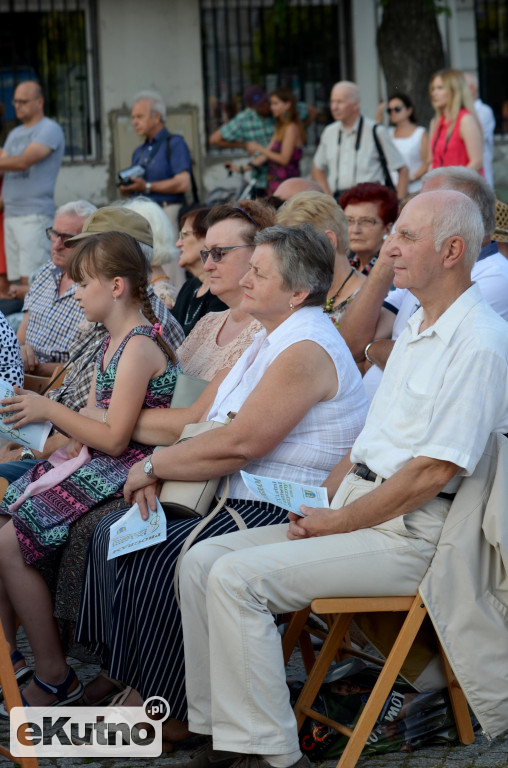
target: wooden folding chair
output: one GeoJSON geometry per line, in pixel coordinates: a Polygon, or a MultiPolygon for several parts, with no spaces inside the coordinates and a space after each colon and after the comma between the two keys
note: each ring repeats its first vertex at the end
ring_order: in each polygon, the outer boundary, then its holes
{"type": "MultiPolygon", "coordinates": [[[[310,672],[294,708],[299,731],[307,716],[332,728],[350,738],[336,768],[354,768],[413,643],[427,613],[426,608],[419,594],[407,597],[316,598],[309,607],[294,614],[283,639],[284,656],[287,661],[296,642],[304,631],[309,612],[332,617],[328,634],[310,672]],[[383,665],[379,677],[355,726],[352,730],[312,709],[313,704],[330,666],[340,650],[355,614],[369,612],[405,612],[407,616],[383,665]]],[[[441,654],[453,712],[460,742],[470,745],[475,739],[466,699],[440,645],[441,654]]]]}
{"type": "MultiPolygon", "coordinates": [[[[14,672],[10,657],[10,648],[5,636],[1,620],[0,623],[0,682],[2,689],[6,706],[9,712],[12,707],[21,707],[22,703],[18,684],[15,678],[14,672]]],[[[0,755],[22,766],[22,768],[38,768],[38,763],[36,757],[17,757],[13,756],[7,747],[0,743],[0,755]]]]}
{"type": "Polygon", "coordinates": [[[62,365],[56,367],[51,376],[40,376],[38,375],[25,373],[24,378],[24,383],[23,388],[39,394],[55,379],[50,389],[56,389],[60,386],[65,376],[65,367],[62,365]]]}

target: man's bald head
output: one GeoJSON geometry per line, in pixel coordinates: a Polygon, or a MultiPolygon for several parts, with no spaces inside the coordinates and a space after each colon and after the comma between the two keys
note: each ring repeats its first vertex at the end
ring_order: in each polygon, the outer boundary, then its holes
{"type": "Polygon", "coordinates": [[[324,190],[321,184],[313,180],[296,177],[284,180],[276,189],[275,196],[284,201],[286,201],[295,195],[305,191],[316,191],[324,194],[324,190]]]}

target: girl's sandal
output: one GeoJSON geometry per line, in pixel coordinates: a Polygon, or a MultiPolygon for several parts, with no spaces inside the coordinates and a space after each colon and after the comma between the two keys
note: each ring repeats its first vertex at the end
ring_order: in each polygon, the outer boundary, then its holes
{"type": "MultiPolygon", "coordinates": [[[[40,689],[49,694],[55,695],[57,697],[56,701],[44,706],[48,708],[68,705],[81,699],[83,694],[83,685],[78,679],[73,669],[69,667],[65,680],[59,684],[53,684],[47,683],[41,680],[34,674],[33,681],[40,689]],[[77,680],[78,684],[72,691],[69,691],[70,686],[77,680]]],[[[9,715],[4,702],[0,706],[0,719],[9,720],[9,715]]],[[[21,691],[21,698],[23,706],[28,707],[33,706],[26,700],[21,691]]]]}

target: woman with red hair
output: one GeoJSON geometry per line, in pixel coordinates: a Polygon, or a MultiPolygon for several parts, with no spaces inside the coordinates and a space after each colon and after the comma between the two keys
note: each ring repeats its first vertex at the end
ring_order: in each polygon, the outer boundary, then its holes
{"type": "Polygon", "coordinates": [[[396,194],[390,189],[383,185],[371,182],[360,183],[344,192],[339,199],[339,203],[345,212],[348,224],[350,252],[349,256],[350,264],[365,275],[369,273],[377,258],[384,239],[390,232],[398,214],[398,202],[396,194]]]}

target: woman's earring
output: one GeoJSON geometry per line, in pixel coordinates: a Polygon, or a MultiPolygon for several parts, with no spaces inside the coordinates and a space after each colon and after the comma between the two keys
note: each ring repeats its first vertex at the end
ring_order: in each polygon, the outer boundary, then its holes
{"type": "Polygon", "coordinates": [[[294,309],[294,306],[292,302],[289,305],[291,311],[295,310],[294,309]]]}

